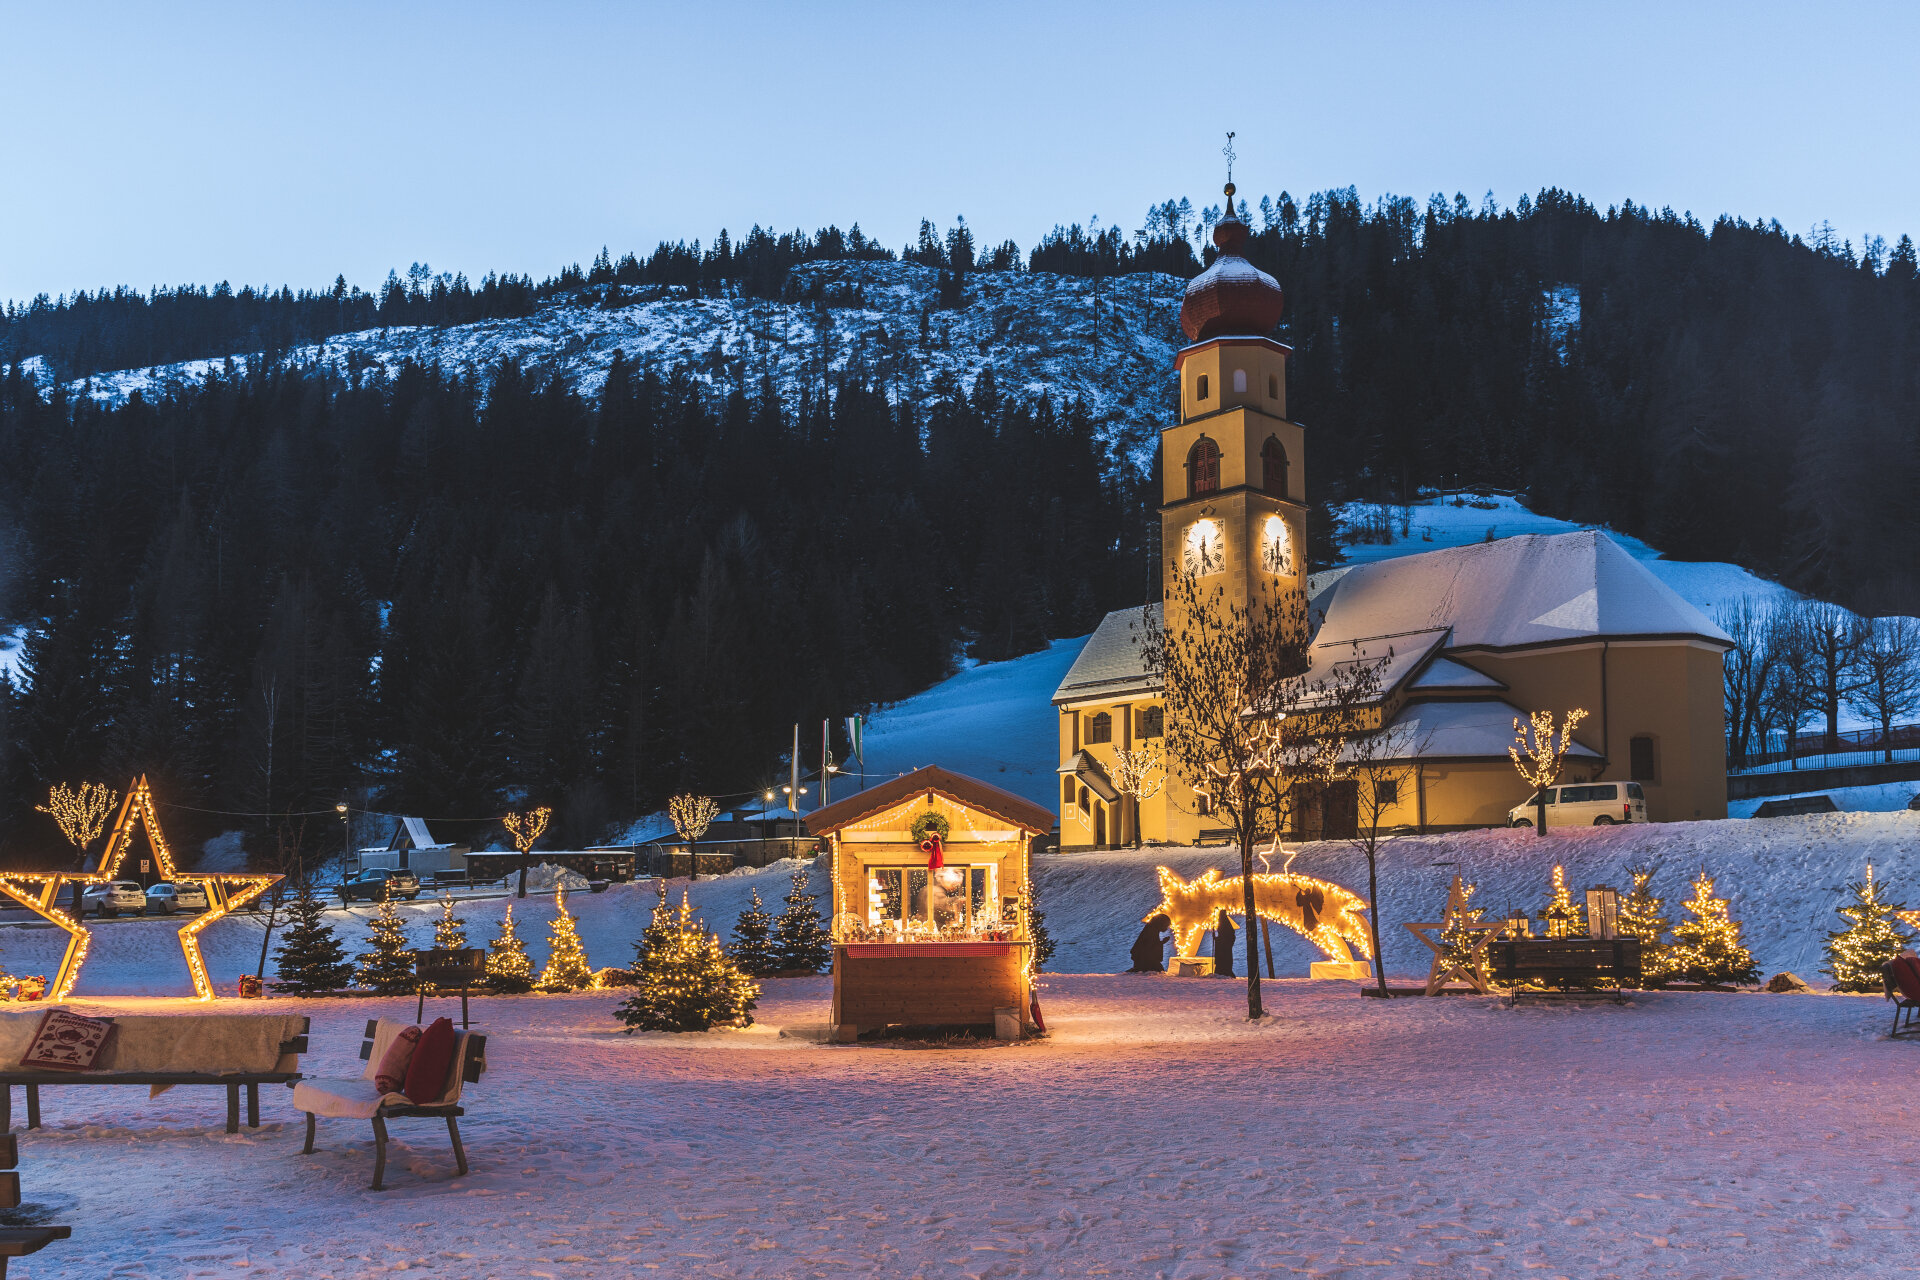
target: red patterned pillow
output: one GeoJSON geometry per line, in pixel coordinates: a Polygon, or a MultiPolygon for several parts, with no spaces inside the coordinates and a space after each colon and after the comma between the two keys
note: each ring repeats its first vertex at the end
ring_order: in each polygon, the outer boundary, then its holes
{"type": "Polygon", "coordinates": [[[376,1086],[382,1094],[401,1092],[406,1081],[408,1069],[423,1031],[417,1026],[407,1026],[397,1034],[382,1056],[374,1077],[376,1086]]]}
{"type": "Polygon", "coordinates": [[[82,1071],[91,1069],[114,1026],[110,1019],[84,1017],[56,1009],[46,1013],[21,1062],[22,1066],[42,1069],[82,1071]]]}
{"type": "Polygon", "coordinates": [[[404,1093],[416,1106],[436,1103],[445,1095],[448,1074],[452,1065],[457,1038],[449,1017],[443,1017],[434,1021],[423,1033],[408,1069],[404,1093]]]}
{"type": "Polygon", "coordinates": [[[1891,972],[1903,997],[1910,1000],[1920,999],[1920,962],[1909,956],[1902,955],[1891,963],[1891,972]]]}

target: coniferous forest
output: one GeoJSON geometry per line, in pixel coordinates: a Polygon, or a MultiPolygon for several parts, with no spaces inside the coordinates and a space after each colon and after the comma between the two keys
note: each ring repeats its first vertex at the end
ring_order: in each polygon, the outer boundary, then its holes
{"type": "MultiPolygon", "coordinates": [[[[1032,250],[976,248],[964,224],[895,252],[836,229],[661,247],[550,278],[393,276],[379,293],[244,289],[109,290],[7,308],[0,334],[0,615],[29,623],[30,687],[0,691],[0,856],[26,857],[48,845],[30,808],[50,782],[152,775],[183,838],[243,826],[268,839],[274,816],[329,808],[343,794],[433,816],[487,818],[509,800],[554,804],[561,842],[589,841],[683,787],[738,793],[771,777],[791,726],[904,696],[947,674],[960,653],[993,659],[1031,650],[1155,592],[1152,488],[1084,407],[945,383],[902,403],[844,376],[788,394],[618,363],[598,398],[581,397],[563,377],[507,364],[463,375],[410,366],[392,378],[255,364],[250,371],[115,408],[38,389],[15,362],[38,355],[58,376],[289,346],[368,327],[514,317],[559,298],[657,290],[781,297],[791,266],[820,259],[905,257],[942,271],[941,304],[964,308],[969,276],[991,271],[1194,274],[1213,211],[1168,201],[1133,236],[1061,227],[1032,250]]],[[[1350,190],[1250,207],[1253,258],[1287,288],[1292,414],[1307,424],[1318,497],[1402,500],[1429,486],[1522,489],[1537,510],[1611,525],[1684,558],[1729,560],[1864,611],[1919,613],[1920,285],[1912,243],[1854,245],[1755,221],[1592,206],[1555,190],[1506,210],[1460,200],[1360,202],[1350,190]]]]}

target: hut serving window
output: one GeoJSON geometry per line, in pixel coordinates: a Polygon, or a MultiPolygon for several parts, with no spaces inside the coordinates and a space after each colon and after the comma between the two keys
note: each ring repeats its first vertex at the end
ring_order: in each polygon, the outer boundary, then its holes
{"type": "Polygon", "coordinates": [[[973,932],[998,926],[1002,923],[1001,901],[997,892],[997,865],[949,865],[932,872],[923,866],[875,867],[868,868],[868,925],[906,933],[932,931],[938,933],[973,932]]]}

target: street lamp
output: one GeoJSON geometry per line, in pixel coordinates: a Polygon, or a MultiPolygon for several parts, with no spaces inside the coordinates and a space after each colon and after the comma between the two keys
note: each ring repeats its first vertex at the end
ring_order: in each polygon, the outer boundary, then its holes
{"type": "Polygon", "coordinates": [[[351,871],[352,858],[350,813],[348,804],[344,800],[336,804],[335,810],[341,817],[343,824],[343,880],[351,871]]]}

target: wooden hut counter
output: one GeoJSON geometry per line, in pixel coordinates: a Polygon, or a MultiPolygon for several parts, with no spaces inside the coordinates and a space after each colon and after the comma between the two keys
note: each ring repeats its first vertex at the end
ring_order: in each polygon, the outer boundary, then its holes
{"type": "Polygon", "coordinates": [[[1025,904],[1033,840],[1053,827],[1053,811],[978,780],[930,766],[817,810],[806,819],[811,833],[829,841],[833,931],[833,1031],[840,1041],[892,1025],[995,1027],[997,1035],[1020,1034],[1032,1025],[1031,946],[1025,904]]]}

